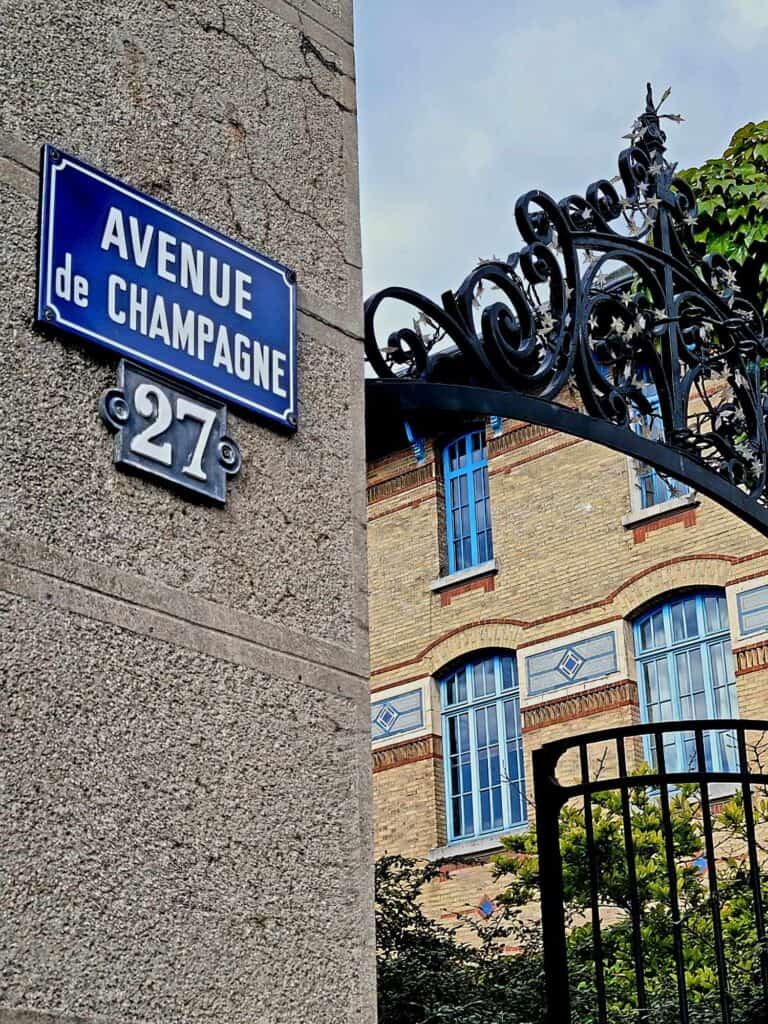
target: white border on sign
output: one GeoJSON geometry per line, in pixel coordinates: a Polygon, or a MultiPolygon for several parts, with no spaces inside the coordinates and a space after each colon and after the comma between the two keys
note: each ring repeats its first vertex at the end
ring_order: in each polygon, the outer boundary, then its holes
{"type": "Polygon", "coordinates": [[[287,279],[285,270],[190,218],[133,190],[63,154],[55,165],[50,161],[50,146],[44,164],[43,196],[48,198],[49,214],[45,229],[47,240],[47,253],[40,252],[40,273],[45,282],[45,306],[52,309],[56,315],[54,326],[68,327],[75,333],[93,338],[116,352],[132,356],[140,362],[150,363],[161,370],[194,383],[203,389],[229,399],[235,404],[263,414],[279,422],[287,422],[295,412],[295,389],[294,344],[289,344],[289,408],[282,415],[269,408],[235,394],[222,387],[125,345],[60,317],[58,308],[52,301],[53,226],[56,194],[56,172],[64,169],[68,166],[87,175],[132,199],[137,200],[154,211],[169,217],[275,273],[280,275],[289,290],[289,330],[291,339],[296,338],[295,317],[295,284],[287,279]]]}

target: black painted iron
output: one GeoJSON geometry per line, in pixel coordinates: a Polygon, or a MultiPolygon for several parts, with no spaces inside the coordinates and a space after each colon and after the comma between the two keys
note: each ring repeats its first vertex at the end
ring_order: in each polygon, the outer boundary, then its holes
{"type": "Polygon", "coordinates": [[[365,307],[366,356],[378,379],[366,382],[373,414],[396,411],[409,420],[428,410],[471,415],[505,415],[540,424],[601,443],[635,457],[705,493],[768,535],[768,431],[768,345],[759,311],[738,289],[736,268],[717,254],[696,259],[692,230],[697,216],[694,195],[665,156],[666,137],[661,127],[662,115],[649,86],[645,111],[634,123],[614,179],[596,181],[583,196],[571,195],[558,202],[539,190],[520,197],[514,214],[526,247],[504,259],[483,260],[454,292],[444,293],[441,306],[409,288],[389,287],[369,298],[365,307]],[[417,314],[411,325],[392,331],[383,347],[376,338],[376,315],[387,300],[406,302],[417,314]],[[649,399],[649,386],[658,395],[658,412],[649,399]]]}
{"type": "Polygon", "coordinates": [[[669,794],[688,782],[696,785],[706,846],[701,858],[708,878],[713,935],[712,968],[717,977],[716,1002],[722,1024],[731,1024],[734,1010],[740,1010],[739,1020],[745,1019],[744,1006],[736,1006],[724,952],[718,879],[718,858],[724,855],[713,843],[712,786],[725,783],[729,792],[741,792],[744,810],[743,843],[741,857],[749,874],[759,969],[760,1002],[754,1020],[764,1020],[768,1009],[768,961],[764,899],[753,799],[764,797],[768,774],[764,763],[768,734],[768,722],[747,720],[703,720],[631,726],[584,734],[546,744],[532,753],[541,898],[547,1024],[574,1024],[570,994],[565,901],[559,827],[561,812],[569,801],[583,802],[586,835],[585,852],[590,893],[595,1002],[594,1019],[604,1024],[616,1024],[608,1015],[602,939],[605,922],[599,894],[600,850],[592,828],[592,799],[598,792],[619,791],[627,871],[627,906],[633,946],[635,1003],[631,1019],[653,1024],[645,988],[648,972],[641,930],[643,922],[638,898],[637,859],[631,821],[631,794],[639,785],[655,793],[660,808],[673,937],[674,974],[669,980],[670,997],[675,1009],[663,1018],[689,1024],[696,1018],[691,1014],[685,967],[685,937],[678,895],[678,881],[669,794]],[[731,737],[735,755],[733,771],[714,771],[707,766],[706,745],[717,732],[726,732],[731,737]],[[665,763],[664,735],[681,732],[692,735],[696,752],[683,770],[665,763]],[[643,737],[647,737],[655,756],[652,771],[641,776],[629,773],[627,751],[643,737]],[[565,755],[575,750],[580,776],[574,784],[562,784],[558,779],[558,766],[565,755]],[[590,764],[589,750],[601,752],[599,771],[590,764]]]}

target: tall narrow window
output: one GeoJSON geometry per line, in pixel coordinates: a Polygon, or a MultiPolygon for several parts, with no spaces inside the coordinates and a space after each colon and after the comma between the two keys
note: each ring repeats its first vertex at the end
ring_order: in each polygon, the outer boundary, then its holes
{"type": "MultiPolygon", "coordinates": [[[[656,607],[639,618],[634,627],[641,712],[644,722],[654,722],[697,719],[736,718],[738,713],[733,662],[725,596],[717,591],[703,591],[674,599],[656,607]]],[[[735,738],[731,732],[711,730],[704,734],[707,769],[725,771],[735,770],[737,765],[735,738]]],[[[682,731],[664,734],[664,757],[667,770],[689,770],[697,766],[694,733],[682,731]]],[[[656,752],[648,737],[645,757],[651,765],[657,764],[656,752]]]]}
{"type": "Polygon", "coordinates": [[[519,692],[515,660],[511,654],[489,654],[464,663],[442,679],[441,688],[448,831],[449,842],[466,839],[523,825],[527,819],[519,692]]]}
{"type": "MultiPolygon", "coordinates": [[[[633,501],[633,508],[646,509],[678,497],[682,497],[690,493],[690,487],[670,477],[661,475],[656,469],[642,462],[634,461],[634,483],[637,493],[633,501]]],[[[651,406],[651,414],[639,418],[635,425],[636,432],[650,440],[659,440],[663,438],[663,425],[658,392],[646,367],[638,372],[642,382],[642,393],[651,406]]]]}
{"type": "Polygon", "coordinates": [[[489,561],[493,556],[487,461],[484,430],[477,430],[459,438],[445,446],[443,458],[446,504],[446,526],[447,530],[449,573],[456,572],[489,561]]]}

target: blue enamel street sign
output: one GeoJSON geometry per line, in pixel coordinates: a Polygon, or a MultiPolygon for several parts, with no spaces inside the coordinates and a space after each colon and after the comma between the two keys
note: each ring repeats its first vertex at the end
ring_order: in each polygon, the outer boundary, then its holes
{"type": "Polygon", "coordinates": [[[296,289],[294,272],[64,153],[46,145],[43,154],[37,318],[42,322],[61,328],[211,394],[294,429],[296,425],[296,289]]]}

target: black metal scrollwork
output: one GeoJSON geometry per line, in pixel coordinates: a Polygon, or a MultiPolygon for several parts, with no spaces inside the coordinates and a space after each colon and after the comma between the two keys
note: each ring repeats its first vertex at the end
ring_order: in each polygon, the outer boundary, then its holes
{"type": "Polygon", "coordinates": [[[697,219],[694,193],[666,157],[662,119],[681,120],[678,115],[662,114],[654,99],[649,84],[645,111],[634,123],[619,158],[616,178],[591,183],[584,196],[570,195],[559,201],[536,189],[518,198],[514,217],[526,246],[505,259],[482,260],[455,291],[444,292],[440,305],[410,289],[390,286],[369,298],[365,306],[366,356],[380,381],[460,385],[518,393],[563,408],[554,401],[568,388],[580,414],[626,432],[626,446],[613,434],[608,444],[636,455],[637,447],[629,438],[650,438],[662,470],[674,464],[678,476],[707,492],[768,533],[766,399],[768,347],[759,310],[739,293],[736,269],[719,256],[696,259],[692,231],[697,219]],[[410,325],[390,333],[384,346],[377,339],[374,322],[383,302],[392,299],[407,303],[418,313],[410,325]],[[684,457],[672,461],[660,449],[684,457]]]}

